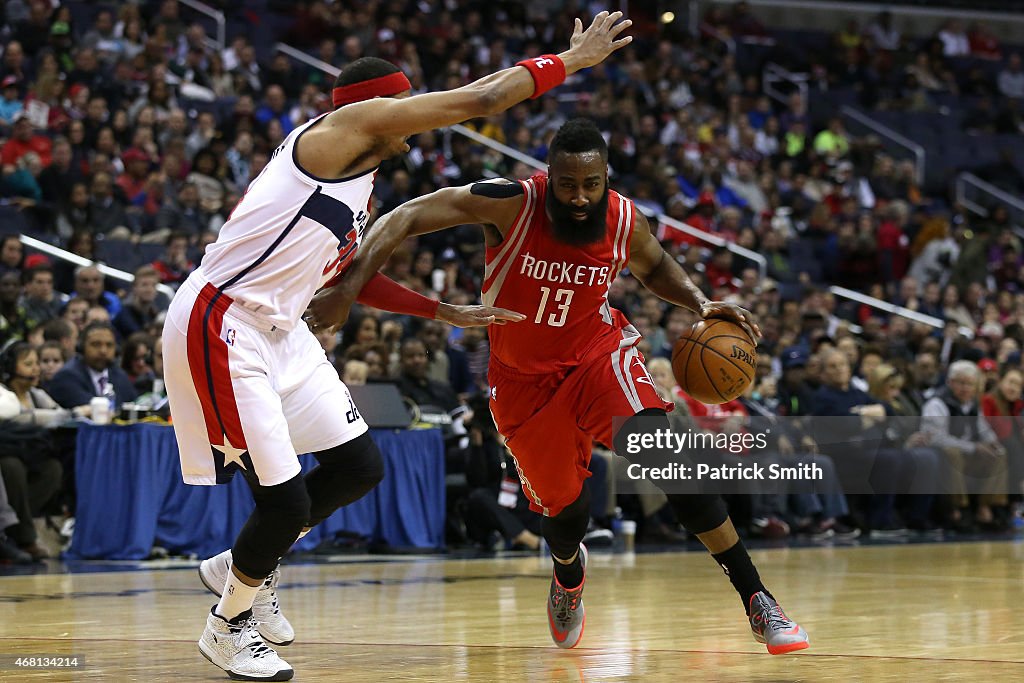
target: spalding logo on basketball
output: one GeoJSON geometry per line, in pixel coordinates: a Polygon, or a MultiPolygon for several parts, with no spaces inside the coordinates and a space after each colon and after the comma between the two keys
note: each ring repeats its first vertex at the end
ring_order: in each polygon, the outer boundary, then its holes
{"type": "Polygon", "coordinates": [[[700,402],[707,404],[720,404],[736,399],[744,393],[753,381],[756,373],[756,350],[753,341],[741,326],[725,319],[714,318],[700,321],[675,342],[672,357],[673,373],[681,389],[700,402]]]}

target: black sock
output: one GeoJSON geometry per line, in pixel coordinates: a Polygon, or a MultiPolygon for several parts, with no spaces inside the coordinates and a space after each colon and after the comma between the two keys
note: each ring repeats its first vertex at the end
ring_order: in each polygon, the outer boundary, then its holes
{"type": "Polygon", "coordinates": [[[570,590],[579,586],[582,582],[584,578],[584,570],[581,559],[581,555],[578,551],[576,557],[572,563],[566,564],[553,559],[555,576],[562,587],[570,590]]]}
{"type": "Polygon", "coordinates": [[[764,591],[769,597],[773,597],[767,590],[762,583],[758,573],[741,541],[737,541],[735,545],[724,552],[711,555],[723,569],[743,601],[745,612],[749,613],[749,607],[752,596],[758,592],[764,591]]]}

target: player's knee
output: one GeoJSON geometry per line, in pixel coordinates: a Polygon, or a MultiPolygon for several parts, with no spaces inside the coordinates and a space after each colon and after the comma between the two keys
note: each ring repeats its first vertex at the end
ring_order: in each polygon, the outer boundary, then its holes
{"type": "Polygon", "coordinates": [[[623,457],[628,457],[631,451],[636,449],[630,445],[636,443],[638,435],[644,432],[652,432],[656,429],[669,429],[670,425],[666,411],[660,408],[645,408],[623,422],[615,433],[613,447],[616,453],[623,457]]]}
{"type": "Polygon", "coordinates": [[[383,458],[378,447],[367,432],[356,439],[315,454],[322,468],[347,487],[356,487],[370,491],[383,480],[385,473],[383,458]]]}
{"type": "Polygon", "coordinates": [[[650,454],[651,448],[639,449],[642,442],[641,435],[657,431],[671,429],[667,413],[661,408],[646,408],[625,420],[615,433],[613,447],[615,452],[620,456],[632,460],[639,456],[644,457],[650,454]]]}
{"type": "Polygon", "coordinates": [[[669,446],[670,442],[665,437],[672,429],[666,412],[660,408],[647,408],[637,413],[624,422],[614,436],[614,449],[616,454],[631,462],[646,467],[658,469],[668,466],[674,463],[686,461],[686,453],[678,453],[669,446]]]}
{"type": "Polygon", "coordinates": [[[575,553],[587,530],[590,519],[590,510],[591,500],[589,487],[584,483],[577,498],[553,516],[543,517],[542,522],[542,533],[554,555],[561,558],[569,558],[575,553]]]}
{"type": "Polygon", "coordinates": [[[579,497],[567,505],[556,515],[549,517],[544,517],[541,521],[541,532],[547,542],[552,554],[556,557],[569,558],[580,548],[580,544],[587,532],[587,526],[590,522],[590,488],[585,485],[581,491],[579,497]]]}
{"type": "Polygon", "coordinates": [[[306,483],[313,500],[308,525],[314,526],[333,514],[337,509],[360,499],[378,485],[384,476],[384,463],[378,447],[368,434],[364,434],[344,444],[314,454],[319,461],[319,466],[307,475],[306,483]]]}
{"type": "Polygon", "coordinates": [[[294,527],[301,529],[308,519],[310,514],[311,500],[302,475],[297,475],[291,479],[275,486],[261,487],[258,493],[254,493],[257,508],[264,519],[287,529],[294,527]]]}
{"type": "Polygon", "coordinates": [[[233,564],[246,576],[257,579],[266,577],[273,571],[280,559],[295,541],[310,516],[311,501],[303,476],[297,475],[291,479],[275,486],[253,486],[253,494],[257,510],[243,528],[233,547],[233,564]]]}
{"type": "Polygon", "coordinates": [[[385,474],[385,470],[383,458],[376,444],[371,439],[370,443],[372,447],[366,455],[364,465],[359,474],[360,479],[369,490],[375,487],[384,479],[385,474]]]}
{"type": "Polygon", "coordinates": [[[564,522],[577,521],[581,518],[589,522],[589,513],[591,502],[591,493],[588,485],[584,482],[582,486],[579,494],[574,500],[559,511],[557,515],[552,516],[551,519],[564,522]]]}
{"type": "Polygon", "coordinates": [[[303,487],[302,493],[297,492],[283,499],[278,509],[282,519],[291,525],[296,526],[301,529],[308,519],[310,514],[311,502],[310,496],[303,487]]]}
{"type": "Polygon", "coordinates": [[[699,534],[714,530],[723,524],[728,517],[728,511],[723,499],[718,494],[678,494],[669,496],[669,501],[678,520],[690,533],[699,534]]]}

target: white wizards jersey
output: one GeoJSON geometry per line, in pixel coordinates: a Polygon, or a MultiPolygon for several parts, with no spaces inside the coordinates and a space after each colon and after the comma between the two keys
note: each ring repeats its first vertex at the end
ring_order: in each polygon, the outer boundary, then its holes
{"type": "Polygon", "coordinates": [[[252,182],[220,232],[216,242],[208,246],[200,266],[202,276],[247,311],[281,329],[293,329],[318,289],[336,277],[351,263],[369,218],[367,209],[374,182],[375,168],[355,176],[335,180],[321,179],[300,168],[295,156],[295,145],[303,133],[323,120],[322,116],[296,128],[274,152],[268,164],[252,182]]]}

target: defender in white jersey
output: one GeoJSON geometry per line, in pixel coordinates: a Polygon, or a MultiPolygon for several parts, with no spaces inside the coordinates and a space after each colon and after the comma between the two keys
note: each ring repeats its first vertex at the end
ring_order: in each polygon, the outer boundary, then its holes
{"type": "Polygon", "coordinates": [[[201,266],[183,283],[168,312],[164,351],[169,364],[191,371],[171,373],[167,380],[185,482],[192,484],[216,484],[240,468],[254,475],[261,486],[274,486],[295,477],[300,469],[295,453],[317,452],[347,442],[368,430],[317,341],[299,317],[317,289],[338,274],[353,256],[368,219],[367,206],[373,187],[373,169],[351,178],[330,181],[313,177],[295,162],[296,143],[306,131],[322,122],[322,116],[295,129],[274,153],[274,157],[252,183],[213,244],[208,247],[201,266]],[[337,406],[349,406],[347,419],[338,420],[337,406]]]}
{"type": "MultiPolygon", "coordinates": [[[[186,483],[207,485],[225,482],[240,470],[250,486],[257,506],[231,549],[202,563],[199,574],[207,587],[222,597],[210,613],[199,646],[201,653],[236,680],[290,680],[294,671],[264,641],[288,645],[295,634],[280,610],[276,593],[279,560],[300,536],[340,507],[365,496],[383,477],[382,459],[346,389],[302,318],[317,289],[338,279],[350,263],[366,225],[375,169],[383,159],[408,151],[407,136],[469,119],[491,115],[558,85],[571,72],[594,65],[631,40],[615,37],[631,23],[602,11],[585,32],[578,19],[569,50],[559,55],[542,55],[453,91],[409,97],[410,82],[393,64],[365,57],[344,67],[332,92],[336,110],[299,127],[276,149],[268,165],[252,183],[197,269],[182,286],[170,307],[163,334],[166,384],[186,483]],[[313,452],[320,465],[303,478],[297,458],[300,452],[313,452]]],[[[461,326],[521,320],[518,313],[480,306],[456,307],[429,301],[378,275],[363,291],[360,300],[380,308],[439,319],[461,326]]]]}

